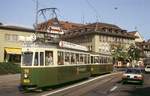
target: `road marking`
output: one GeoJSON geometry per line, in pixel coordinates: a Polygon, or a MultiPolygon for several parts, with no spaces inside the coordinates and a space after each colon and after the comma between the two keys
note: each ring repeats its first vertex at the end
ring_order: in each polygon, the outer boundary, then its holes
{"type": "Polygon", "coordinates": [[[114,87],[110,89],[110,93],[111,92],[118,88],[118,86],[114,86],[114,87]]]}
{"type": "Polygon", "coordinates": [[[41,95],[42,96],[48,96],[62,91],[68,90],[68,89],[76,87],[81,85],[86,84],[92,81],[102,78],[113,75],[121,73],[122,72],[116,72],[118,73],[114,73],[101,76],[88,80],[74,85],[69,86],[65,88],[59,89],[55,91],[45,94],[41,95]]]}

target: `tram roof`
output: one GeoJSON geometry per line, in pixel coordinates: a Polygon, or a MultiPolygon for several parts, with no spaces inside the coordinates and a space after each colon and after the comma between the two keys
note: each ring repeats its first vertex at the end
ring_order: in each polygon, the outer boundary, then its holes
{"type": "Polygon", "coordinates": [[[87,51],[76,49],[69,48],[61,47],[59,46],[59,42],[49,42],[43,43],[39,42],[41,43],[37,42],[39,43],[36,42],[31,44],[30,45],[26,44],[25,43],[24,48],[56,48],[62,50],[66,50],[75,51],[86,52],[90,53],[91,52],[87,51]]]}

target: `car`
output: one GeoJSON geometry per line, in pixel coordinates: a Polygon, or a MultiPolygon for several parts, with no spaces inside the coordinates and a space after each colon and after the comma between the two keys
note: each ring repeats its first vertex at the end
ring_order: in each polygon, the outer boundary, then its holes
{"type": "Polygon", "coordinates": [[[123,84],[129,82],[138,83],[143,84],[144,80],[144,77],[142,72],[141,69],[135,68],[127,68],[125,72],[123,73],[122,80],[123,84]]]}
{"type": "Polygon", "coordinates": [[[145,70],[146,73],[150,72],[150,65],[146,65],[145,70]]]}

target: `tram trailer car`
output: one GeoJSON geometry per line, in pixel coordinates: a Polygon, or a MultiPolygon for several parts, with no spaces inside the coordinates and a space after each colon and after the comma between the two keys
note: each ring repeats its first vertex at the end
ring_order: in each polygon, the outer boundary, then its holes
{"type": "Polygon", "coordinates": [[[91,66],[90,65],[91,69],[91,74],[92,76],[97,75],[99,75],[109,73],[113,71],[112,60],[111,56],[106,54],[91,53],[90,59],[91,61],[90,60],[91,66]]]}
{"type": "Polygon", "coordinates": [[[24,90],[31,90],[40,88],[41,89],[47,87],[55,86],[69,82],[78,80],[86,78],[88,78],[92,75],[97,74],[101,74],[109,72],[112,70],[110,66],[113,66],[110,64],[91,64],[91,57],[92,59],[91,53],[85,51],[79,50],[75,50],[67,48],[61,48],[55,45],[53,46],[43,46],[39,46],[35,45],[37,46],[31,47],[22,48],[21,68],[21,86],[22,86],[24,90]]]}

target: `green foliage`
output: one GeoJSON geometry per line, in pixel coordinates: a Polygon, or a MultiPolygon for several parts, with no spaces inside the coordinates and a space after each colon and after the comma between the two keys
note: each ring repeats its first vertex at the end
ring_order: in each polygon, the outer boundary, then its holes
{"type": "Polygon", "coordinates": [[[128,52],[129,56],[129,57],[131,60],[131,61],[135,60],[139,60],[140,56],[140,49],[133,45],[132,44],[129,48],[128,52]]]}
{"type": "Polygon", "coordinates": [[[122,61],[127,59],[128,58],[128,54],[124,46],[122,45],[116,45],[111,47],[113,48],[111,50],[113,51],[111,52],[114,59],[115,57],[115,61],[116,60],[122,61]]]}
{"type": "Polygon", "coordinates": [[[122,61],[128,60],[132,61],[135,60],[139,60],[140,56],[140,49],[135,46],[135,45],[132,44],[128,47],[130,48],[127,48],[124,46],[120,44],[121,45],[112,45],[111,48],[112,52],[111,52],[114,59],[115,57],[115,60],[122,61]]]}
{"type": "Polygon", "coordinates": [[[4,63],[0,63],[0,75],[5,74],[13,74],[20,73],[20,65],[18,64],[8,63],[2,62],[4,63]]]}

